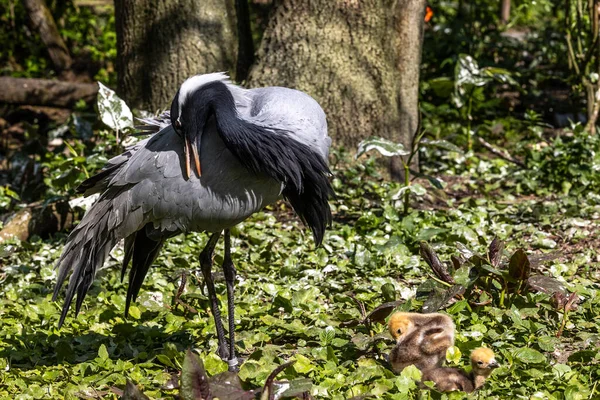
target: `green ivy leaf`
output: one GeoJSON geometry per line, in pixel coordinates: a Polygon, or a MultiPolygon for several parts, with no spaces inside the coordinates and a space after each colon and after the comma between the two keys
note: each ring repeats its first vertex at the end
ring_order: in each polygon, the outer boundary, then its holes
{"type": "Polygon", "coordinates": [[[446,350],[446,359],[448,363],[457,364],[461,361],[462,354],[460,350],[457,346],[452,346],[446,350]]]}
{"type": "Polygon", "coordinates": [[[544,363],[546,362],[546,358],[543,354],[538,351],[534,349],[524,347],[517,350],[513,354],[516,359],[524,363],[529,364],[533,364],[544,363]]]}
{"type": "Polygon", "coordinates": [[[106,346],[103,344],[101,344],[98,350],[98,356],[102,361],[106,361],[109,357],[109,355],[106,346]]]}
{"type": "Polygon", "coordinates": [[[141,313],[138,307],[134,305],[131,305],[129,309],[129,316],[137,320],[141,318],[141,313]]]}
{"type": "Polygon", "coordinates": [[[314,367],[311,362],[308,358],[300,354],[296,354],[294,357],[296,361],[296,362],[293,366],[294,370],[299,373],[301,374],[305,374],[313,370],[315,368],[314,367]]]}

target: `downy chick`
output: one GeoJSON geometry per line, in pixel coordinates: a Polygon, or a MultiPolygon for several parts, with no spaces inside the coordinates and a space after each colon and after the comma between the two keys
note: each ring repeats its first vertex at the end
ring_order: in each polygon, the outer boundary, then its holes
{"type": "Polygon", "coordinates": [[[435,389],[441,392],[446,392],[456,390],[464,391],[469,393],[482,387],[487,379],[495,368],[499,367],[493,351],[487,348],[478,348],[472,351],[470,358],[472,369],[471,373],[468,373],[463,370],[456,368],[444,368],[440,367],[427,370],[422,370],[422,382],[431,381],[435,382],[435,389]]]}
{"type": "Polygon", "coordinates": [[[414,365],[421,370],[436,368],[441,366],[446,354],[446,350],[454,344],[454,337],[455,325],[449,316],[438,313],[421,314],[417,313],[397,312],[391,316],[388,326],[391,335],[396,340],[396,344],[390,352],[389,361],[394,372],[399,373],[407,366],[414,365]]]}

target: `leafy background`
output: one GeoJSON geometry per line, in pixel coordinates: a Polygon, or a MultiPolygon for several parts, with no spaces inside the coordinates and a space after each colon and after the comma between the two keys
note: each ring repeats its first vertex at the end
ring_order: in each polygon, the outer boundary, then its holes
{"type": "MultiPolygon", "coordinates": [[[[469,289],[443,306],[457,325],[456,347],[448,354],[448,365],[465,367],[469,350],[482,344],[494,349],[502,366],[476,396],[494,398],[571,399],[600,398],[600,343],[600,253],[600,139],[587,131],[578,116],[585,106],[585,86],[566,61],[565,14],[558,1],[515,1],[512,23],[498,30],[496,2],[475,0],[467,15],[460,15],[454,1],[434,6],[434,18],[426,30],[421,89],[423,139],[410,149],[390,148],[398,154],[420,153],[421,171],[409,170],[408,181],[397,183],[387,180],[379,156],[372,152],[355,159],[353,149],[335,149],[330,158],[337,197],[331,204],[336,218],[321,247],[315,249],[310,235],[285,203],[274,204],[233,230],[233,258],[239,274],[236,306],[237,348],[244,360],[239,375],[246,388],[259,388],[278,365],[295,360],[277,379],[310,378],[313,397],[343,399],[364,395],[387,399],[423,398],[463,398],[463,394],[442,395],[418,390],[412,369],[396,377],[385,360],[392,344],[381,318],[364,318],[386,302],[401,310],[421,311],[423,304],[449,288],[421,256],[422,242],[427,242],[456,281],[469,289]],[[521,248],[532,262],[530,274],[552,278],[561,283],[560,296],[529,288],[522,282],[498,279],[490,266],[476,258],[453,271],[451,256],[485,257],[495,236],[505,242],[503,261],[521,248]],[[485,147],[479,139],[502,151],[503,157],[485,147]]],[[[97,278],[78,318],[70,314],[63,329],[57,330],[60,303],[50,301],[56,274],[53,269],[68,233],[0,242],[0,399],[117,398],[129,379],[151,398],[174,398],[178,393],[177,385],[186,349],[196,349],[210,377],[228,368],[216,355],[215,327],[198,273],[198,256],[207,238],[204,234],[190,234],[170,239],[151,270],[128,320],[123,317],[126,287],[118,278],[123,247],[117,246],[97,278]],[[174,300],[183,272],[189,273],[181,304],[174,300]]],[[[78,108],[65,124],[22,123],[23,141],[7,137],[11,168],[3,172],[0,199],[3,215],[21,210],[31,201],[71,200],[77,185],[135,138],[128,136],[131,116],[108,92],[96,109],[78,108]],[[40,171],[41,179],[24,179],[28,167],[40,171]],[[100,122],[120,121],[119,135],[100,122]]],[[[54,8],[70,47],[97,70],[96,78],[114,87],[114,19],[110,14],[70,5],[54,8]]],[[[3,23],[0,32],[7,46],[0,59],[4,72],[17,76],[47,76],[44,50],[31,45],[27,52],[18,46],[35,42],[19,24],[20,4],[1,0],[3,23]]],[[[226,300],[220,243],[216,253],[217,289],[223,306],[226,300]]]]}

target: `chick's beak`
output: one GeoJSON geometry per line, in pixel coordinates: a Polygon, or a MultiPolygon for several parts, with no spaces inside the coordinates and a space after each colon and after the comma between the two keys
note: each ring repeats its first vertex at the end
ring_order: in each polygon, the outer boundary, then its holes
{"type": "Polygon", "coordinates": [[[491,368],[494,369],[500,367],[499,363],[495,360],[493,360],[487,365],[491,368]]]}
{"type": "Polygon", "coordinates": [[[196,134],[192,137],[184,131],[183,135],[184,141],[185,167],[186,176],[189,180],[191,174],[190,172],[191,166],[193,161],[198,177],[201,177],[201,168],[199,155],[198,148],[198,134],[196,134]]]}

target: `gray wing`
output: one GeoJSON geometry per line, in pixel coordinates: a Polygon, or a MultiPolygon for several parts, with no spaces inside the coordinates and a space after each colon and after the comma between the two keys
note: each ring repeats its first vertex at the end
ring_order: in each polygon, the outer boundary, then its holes
{"type": "MultiPolygon", "coordinates": [[[[201,178],[193,175],[188,179],[183,178],[182,151],[183,147],[180,139],[170,125],[153,136],[140,142],[125,153],[111,160],[107,168],[83,185],[86,192],[101,192],[99,199],[87,212],[80,223],[71,233],[57,265],[59,271],[54,294],[54,300],[69,272],[73,271],[68,286],[60,322],[62,324],[73,298],[77,293],[77,313],[97,271],[102,265],[109,252],[120,239],[128,238],[126,249],[130,248],[134,234],[137,240],[159,240],[152,257],[160,250],[161,240],[177,232],[200,231],[205,230],[215,232],[233,226],[278,198],[282,189],[281,184],[269,178],[250,173],[226,148],[216,132],[214,123],[207,125],[200,154],[203,165],[203,174],[201,178]],[[144,228],[155,232],[152,238],[136,234],[144,228]]],[[[143,279],[144,271],[140,278],[133,277],[132,281],[137,282],[133,294],[134,298],[143,279]]]]}
{"type": "Polygon", "coordinates": [[[108,169],[100,173],[101,179],[94,183],[82,184],[83,188],[90,186],[86,194],[99,191],[111,193],[115,210],[114,221],[108,229],[114,230],[121,239],[151,222],[157,230],[168,232],[183,231],[217,231],[236,224],[269,203],[275,201],[281,192],[281,185],[268,178],[250,173],[227,149],[216,133],[213,124],[209,124],[205,133],[200,156],[204,175],[200,178],[194,175],[188,180],[183,177],[183,161],[181,140],[169,124],[152,137],[140,142],[123,154],[110,160],[108,169]]]}
{"type": "MultiPolygon", "coordinates": [[[[150,138],[148,138],[133,145],[127,148],[125,152],[108,160],[100,172],[85,181],[77,188],[78,192],[88,196],[95,193],[100,193],[107,189],[110,182],[116,171],[128,161],[134,153],[145,146],[150,138]]],[[[167,111],[156,117],[146,118],[137,118],[143,125],[134,126],[138,132],[136,136],[152,134],[152,135],[169,126],[170,124],[169,112],[167,111]]]]}
{"type": "Polygon", "coordinates": [[[293,138],[305,144],[318,153],[327,161],[331,140],[327,133],[327,125],[325,113],[317,102],[306,93],[292,89],[280,87],[269,87],[265,88],[252,89],[247,91],[251,100],[251,106],[248,113],[243,116],[254,123],[283,130],[288,131],[293,138]]]}

